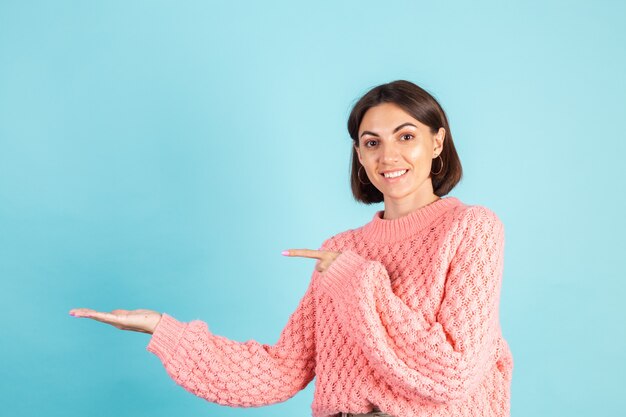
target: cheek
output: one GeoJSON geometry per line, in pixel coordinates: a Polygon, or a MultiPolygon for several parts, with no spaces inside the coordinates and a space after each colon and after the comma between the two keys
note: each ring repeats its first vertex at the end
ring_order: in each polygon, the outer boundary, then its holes
{"type": "Polygon", "coordinates": [[[429,162],[429,157],[427,151],[422,147],[416,147],[411,149],[407,149],[407,151],[405,154],[406,158],[415,163],[419,165],[422,165],[429,162]]]}

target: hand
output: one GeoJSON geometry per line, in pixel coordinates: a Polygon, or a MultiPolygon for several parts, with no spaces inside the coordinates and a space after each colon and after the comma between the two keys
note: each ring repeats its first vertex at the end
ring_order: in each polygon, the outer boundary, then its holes
{"type": "Polygon", "coordinates": [[[109,313],[101,312],[86,308],[71,309],[69,314],[75,317],[88,318],[109,324],[119,329],[147,333],[152,334],[161,319],[161,314],[152,310],[140,309],[131,311],[118,309],[114,310],[109,313]]]}
{"type": "Polygon", "coordinates": [[[316,264],[315,269],[320,272],[327,270],[332,263],[341,253],[321,250],[299,249],[291,249],[283,252],[283,254],[287,256],[297,256],[301,257],[314,258],[319,260],[316,264]]]}

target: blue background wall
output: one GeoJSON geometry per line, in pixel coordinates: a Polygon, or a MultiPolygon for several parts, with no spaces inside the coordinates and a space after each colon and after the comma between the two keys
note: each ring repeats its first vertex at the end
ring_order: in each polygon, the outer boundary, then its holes
{"type": "Polygon", "coordinates": [[[452,194],[469,204],[483,204],[498,213],[506,228],[505,270],[501,309],[502,328],[515,356],[512,416],[614,416],[623,412],[626,339],[623,260],[626,202],[622,164],[626,148],[621,122],[626,114],[626,6],[620,1],[441,2],[381,1],[314,2],[0,1],[0,394],[1,414],[27,416],[309,416],[313,385],[286,403],[259,409],[234,409],[210,404],[173,384],[157,358],[145,350],[150,336],[68,316],[70,308],[148,308],[169,313],[184,321],[203,319],[216,333],[241,341],[252,339],[273,344],[306,288],[315,261],[283,258],[280,251],[297,247],[317,248],[330,235],[365,224],[382,205],[364,206],[353,202],[348,185],[349,140],[345,125],[351,104],[371,86],[397,79],[410,79],[430,91],[446,108],[466,175],[452,194]]]}

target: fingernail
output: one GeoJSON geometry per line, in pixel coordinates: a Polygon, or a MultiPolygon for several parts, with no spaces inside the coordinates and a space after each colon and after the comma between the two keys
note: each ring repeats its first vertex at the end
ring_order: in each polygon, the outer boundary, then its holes
{"type": "Polygon", "coordinates": [[[287,256],[289,255],[289,251],[287,250],[285,250],[281,252],[282,255],[287,256]]]}

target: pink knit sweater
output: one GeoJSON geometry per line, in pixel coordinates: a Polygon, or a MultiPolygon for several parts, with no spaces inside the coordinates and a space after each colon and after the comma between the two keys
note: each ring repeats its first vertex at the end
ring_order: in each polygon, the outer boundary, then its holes
{"type": "Polygon", "coordinates": [[[503,266],[504,226],[493,212],[483,206],[468,206],[455,197],[444,197],[400,218],[389,220],[383,219],[381,210],[364,226],[337,234],[324,242],[320,249],[342,252],[324,273],[313,272],[309,287],[274,346],[253,341],[237,342],[212,333],[203,321],[180,322],[165,313],[146,347],[161,359],[169,375],[185,389],[210,401],[229,406],[260,406],[287,400],[316,378],[312,410],[315,417],[329,416],[339,412],[366,413],[375,406],[395,417],[422,416],[508,416],[513,362],[508,345],[502,337],[499,321],[499,299],[503,266]]]}

